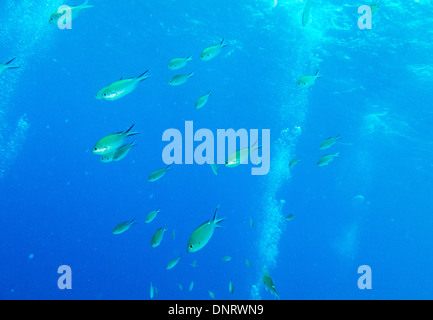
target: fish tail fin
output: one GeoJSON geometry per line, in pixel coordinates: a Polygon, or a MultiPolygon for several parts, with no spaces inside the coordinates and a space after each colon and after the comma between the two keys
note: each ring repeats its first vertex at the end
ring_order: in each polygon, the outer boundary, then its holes
{"type": "Polygon", "coordinates": [[[223,218],[219,219],[217,217],[217,212],[220,206],[219,204],[216,209],[212,220],[212,224],[216,225],[214,226],[220,228],[221,228],[223,227],[219,226],[219,223],[225,220],[227,218],[223,218]]]}
{"type": "Polygon", "coordinates": [[[319,74],[319,70],[321,69],[318,68],[315,75],[317,79],[318,78],[322,78],[324,76],[320,75],[319,74]]]}
{"type": "Polygon", "coordinates": [[[340,157],[340,152],[336,152],[338,153],[334,154],[334,157],[340,157]]]}
{"type": "Polygon", "coordinates": [[[5,66],[7,66],[8,70],[9,69],[19,68],[19,66],[10,66],[8,65],[16,59],[16,57],[15,57],[10,60],[2,64],[5,66]]]}
{"type": "Polygon", "coordinates": [[[134,124],[130,126],[130,128],[125,131],[125,133],[129,133],[131,129],[136,125],[134,124]]]}
{"type": "Polygon", "coordinates": [[[150,75],[147,75],[147,74],[149,70],[146,70],[146,71],[137,77],[136,80],[137,78],[139,82],[143,81],[150,77],[150,75]]]}
{"type": "Polygon", "coordinates": [[[342,139],[341,134],[342,133],[340,133],[336,135],[335,139],[338,140],[342,139]]]}
{"type": "Polygon", "coordinates": [[[212,91],[211,90],[208,92],[208,96],[212,95],[212,91]]]}
{"type": "Polygon", "coordinates": [[[10,60],[4,63],[4,65],[7,65],[14,61],[16,58],[15,56],[14,58],[13,58],[10,60]]]}
{"type": "Polygon", "coordinates": [[[192,73],[189,73],[189,77],[193,77],[194,76],[194,72],[190,72],[192,73]]]}
{"type": "Polygon", "coordinates": [[[258,138],[250,148],[251,151],[257,150],[261,148],[263,146],[256,146],[260,140],[260,138],[258,138]]]}
{"type": "Polygon", "coordinates": [[[192,61],[193,59],[193,57],[192,56],[188,56],[186,60],[188,61],[192,61]]]}
{"type": "Polygon", "coordinates": [[[167,171],[173,168],[171,168],[171,167],[173,163],[169,165],[165,168],[165,171],[167,171]]]}
{"type": "Polygon", "coordinates": [[[223,38],[220,43],[219,45],[222,47],[228,46],[228,44],[224,42],[226,40],[223,38]]]}
{"type": "MultiPolygon", "coordinates": [[[[127,137],[133,136],[141,133],[139,132],[130,132],[132,133],[127,133],[127,137]]],[[[131,147],[137,145],[135,144],[133,145],[131,145],[131,147]]]]}
{"type": "Polygon", "coordinates": [[[139,132],[130,132],[131,130],[135,125],[134,123],[130,128],[125,131],[124,133],[127,137],[135,135],[141,133],[139,132]]]}
{"type": "Polygon", "coordinates": [[[85,0],[85,1],[80,7],[81,9],[85,9],[94,7],[94,5],[88,5],[89,0],[85,0]]]}

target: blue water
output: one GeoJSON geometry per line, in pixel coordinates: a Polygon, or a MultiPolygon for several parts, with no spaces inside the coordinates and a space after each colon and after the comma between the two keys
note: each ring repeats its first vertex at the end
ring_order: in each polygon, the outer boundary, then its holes
{"type": "Polygon", "coordinates": [[[2,0],[0,4],[0,62],[13,58],[21,68],[8,70],[0,76],[0,299],[150,299],[150,283],[159,290],[157,299],[210,299],[208,290],[214,292],[216,299],[275,299],[262,283],[263,268],[269,271],[280,299],[433,299],[432,253],[433,201],[432,102],[433,95],[432,0],[381,1],[370,30],[359,30],[357,9],[366,2],[313,0],[310,21],[304,28],[301,22],[305,1],[239,0],[89,1],[94,7],[83,11],[68,31],[47,23],[50,15],[63,1],[2,0]],[[218,177],[213,174],[209,165],[175,165],[159,182],[147,182],[150,172],[165,167],[161,155],[167,143],[160,140],[165,129],[174,128],[184,132],[185,121],[194,121],[194,129],[271,129],[271,169],[267,176],[251,176],[251,164],[229,169],[220,164],[218,177]],[[133,123],[140,134],[129,139],[138,143],[120,162],[101,163],[91,150],[102,136],[128,129],[133,123]],[[135,77],[147,70],[151,75],[134,92],[114,102],[95,100],[96,91],[121,78],[135,77]],[[193,229],[211,218],[218,204],[218,217],[226,217],[209,242],[200,252],[186,253],[186,245],[193,229]],[[223,37],[228,44],[215,59],[203,63],[198,56],[206,47],[219,43],[223,37]],[[59,290],[57,269],[64,264],[72,269],[72,289],[59,290]],[[372,271],[372,288],[361,290],[357,286],[360,265],[369,265],[372,271]],[[295,82],[303,75],[314,74],[318,68],[322,77],[310,88],[298,89],[295,82]],[[179,88],[167,85],[173,74],[195,72],[195,76],[179,88]],[[192,55],[194,59],[178,72],[166,68],[172,58],[192,55]],[[117,224],[135,218],[137,223],[122,235],[111,234],[117,224]],[[151,248],[150,239],[159,227],[168,228],[159,247],[151,248]],[[329,166],[319,167],[315,164],[324,153],[341,153],[329,166]],[[328,150],[318,150],[321,141],[338,134],[343,138],[328,150]],[[209,91],[213,92],[206,107],[195,111],[195,100],[209,91]],[[162,210],[152,224],[143,223],[148,212],[162,210]],[[181,255],[182,259],[173,270],[166,270],[167,262],[181,255]],[[288,162],[296,156],[302,160],[289,170],[288,162]],[[233,295],[228,290],[230,278],[235,286],[233,295]],[[226,255],[233,257],[228,263],[220,260],[226,255]],[[296,215],[292,221],[283,220],[289,214],[296,215]],[[193,291],[187,290],[193,280],[193,291]]]}

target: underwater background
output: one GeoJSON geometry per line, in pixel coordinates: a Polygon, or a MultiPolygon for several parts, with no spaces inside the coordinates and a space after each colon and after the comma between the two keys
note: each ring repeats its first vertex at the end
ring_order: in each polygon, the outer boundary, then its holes
{"type": "Polygon", "coordinates": [[[372,3],[360,1],[312,0],[309,22],[303,27],[302,16],[306,0],[228,0],[88,1],[93,7],[82,11],[68,31],[47,22],[63,1],[0,0],[0,62],[13,61],[21,68],[6,70],[0,77],[0,299],[150,299],[150,284],[159,291],[152,299],[210,299],[209,290],[218,299],[276,299],[262,282],[263,271],[268,270],[280,299],[433,299],[433,197],[433,108],[433,0],[378,1],[370,30],[358,28],[358,7],[372,3]],[[218,175],[214,175],[209,165],[173,165],[163,178],[154,182],[147,181],[150,172],[165,167],[161,154],[167,143],[161,140],[164,131],[173,127],[183,132],[186,121],[193,121],[195,129],[271,129],[271,163],[268,175],[251,175],[251,164],[230,168],[218,164],[218,175]],[[140,134],[127,139],[137,144],[121,162],[103,163],[91,151],[96,142],[107,134],[127,130],[132,124],[140,134]],[[94,95],[102,88],[121,78],[136,77],[148,69],[151,77],[139,84],[134,92],[116,101],[97,100],[94,95]],[[211,219],[218,204],[218,217],[226,217],[202,251],[186,253],[188,238],[197,226],[211,219]],[[326,166],[317,166],[318,159],[328,151],[319,149],[321,141],[338,135],[342,138],[328,150],[340,155],[326,166]],[[59,265],[69,265],[72,271],[72,289],[58,289],[59,265]],[[371,266],[372,289],[358,289],[358,266],[371,266]],[[229,44],[211,61],[200,61],[201,51],[222,41],[229,44]],[[297,88],[297,80],[304,75],[314,75],[319,68],[321,77],[310,88],[297,88]],[[191,61],[177,73],[166,66],[172,58],[193,56],[191,61]],[[167,83],[174,74],[194,72],[194,76],[181,86],[173,87],[167,83]],[[153,234],[160,226],[168,229],[159,247],[149,245],[153,234]],[[122,234],[111,233],[118,223],[135,219],[136,224],[122,234]],[[212,94],[204,107],[196,111],[194,101],[211,90],[212,94]],[[147,225],[144,220],[149,211],[161,209],[156,219],[147,225]],[[173,269],[166,270],[167,262],[179,256],[183,257],[173,269]],[[296,165],[288,167],[292,158],[302,159],[296,165]],[[233,295],[228,289],[232,279],[233,295]],[[220,260],[229,255],[232,261],[220,260]],[[284,219],[292,213],[294,220],[284,219]]]}

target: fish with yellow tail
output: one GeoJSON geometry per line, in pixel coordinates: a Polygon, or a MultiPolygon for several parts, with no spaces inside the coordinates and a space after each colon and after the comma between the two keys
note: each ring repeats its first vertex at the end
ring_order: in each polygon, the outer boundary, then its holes
{"type": "Polygon", "coordinates": [[[139,83],[149,78],[148,70],[136,77],[124,79],[123,78],[103,88],[97,92],[95,98],[99,100],[114,101],[119,99],[134,91],[139,83]]]}
{"type": "Polygon", "coordinates": [[[211,239],[216,228],[223,228],[218,224],[226,218],[218,219],[217,216],[217,212],[220,206],[219,204],[216,209],[214,214],[213,219],[206,222],[201,225],[194,230],[189,239],[187,246],[187,252],[196,252],[202,249],[209,241],[211,239]]]}

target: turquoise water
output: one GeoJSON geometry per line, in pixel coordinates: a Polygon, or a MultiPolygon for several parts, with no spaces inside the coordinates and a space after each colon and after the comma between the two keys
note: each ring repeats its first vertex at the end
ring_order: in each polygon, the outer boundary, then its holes
{"type": "Polygon", "coordinates": [[[2,0],[0,19],[0,63],[17,57],[13,64],[21,68],[6,70],[0,77],[0,213],[2,228],[0,235],[0,298],[5,299],[150,299],[151,282],[158,292],[152,299],[210,299],[209,290],[219,299],[275,299],[262,283],[263,269],[270,273],[280,299],[431,299],[433,280],[431,274],[432,265],[433,187],[432,136],[433,40],[432,0],[381,1],[372,18],[372,30],[358,28],[358,7],[372,3],[312,0],[308,24],[301,25],[305,1],[228,1],[107,1],[89,0],[90,7],[75,17],[70,31],[47,22],[63,1],[2,0]],[[154,182],[147,182],[150,172],[167,166],[162,158],[164,130],[173,128],[185,133],[185,121],[193,121],[194,130],[205,128],[216,134],[218,129],[270,129],[270,172],[266,175],[251,175],[252,164],[229,168],[219,163],[217,176],[207,164],[174,164],[164,177],[154,182]],[[140,134],[127,139],[137,144],[121,161],[103,164],[91,150],[102,136],[128,129],[132,125],[140,134]],[[134,91],[116,101],[96,100],[98,90],[122,78],[136,77],[148,69],[151,77],[140,83],[134,91]],[[186,253],[187,242],[194,229],[211,218],[219,204],[218,217],[225,218],[202,251],[186,253]],[[371,266],[373,288],[361,290],[357,286],[360,265],[371,266]],[[212,61],[200,61],[200,53],[207,47],[220,43],[223,38],[227,45],[212,61]],[[59,267],[70,265],[72,289],[58,289],[59,267]],[[309,88],[298,88],[296,82],[303,75],[314,75],[318,69],[321,76],[309,88]],[[184,68],[176,71],[167,68],[172,58],[193,56],[184,68]],[[176,87],[168,85],[172,75],[195,72],[186,83],[176,87]],[[160,226],[168,229],[159,247],[152,248],[149,241],[160,226]],[[122,234],[111,234],[118,223],[135,219],[136,224],[122,234]],[[321,155],[340,153],[328,166],[316,166],[321,155]],[[321,141],[338,135],[342,138],[327,150],[319,150],[321,141]],[[211,90],[212,94],[203,109],[193,108],[197,99],[211,90]],[[150,210],[162,210],[151,224],[144,221],[150,210]],[[169,260],[183,256],[173,269],[165,270],[169,260]],[[292,158],[302,159],[290,169],[289,165],[292,158]],[[284,218],[291,213],[296,217],[289,222],[284,218]],[[231,279],[234,287],[233,295],[228,290],[231,279]],[[220,261],[226,255],[233,258],[229,262],[220,261]]]}

